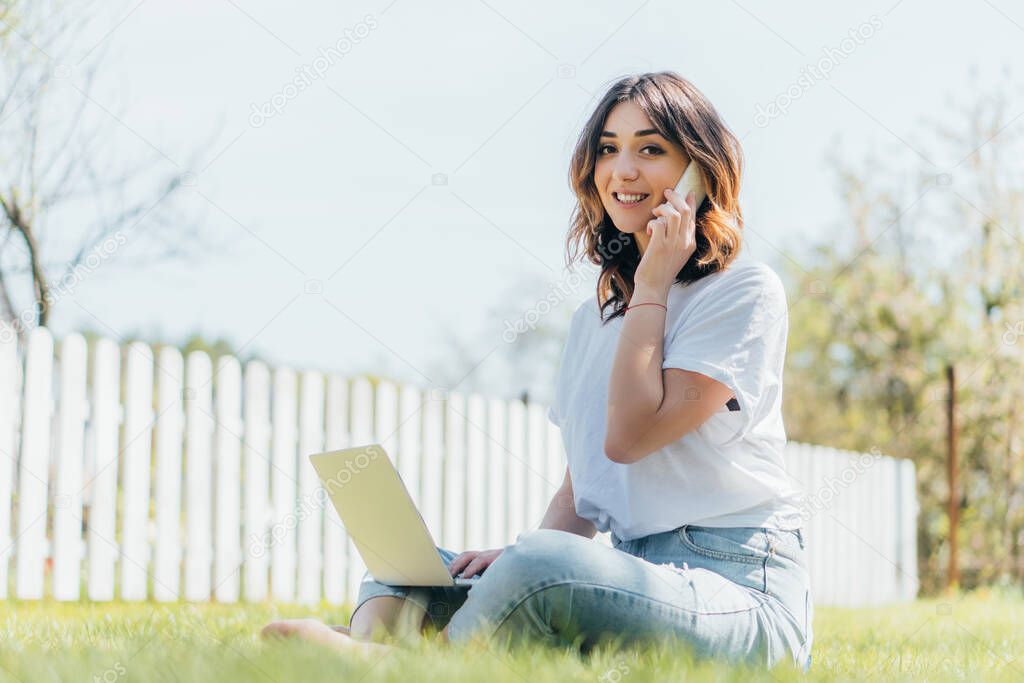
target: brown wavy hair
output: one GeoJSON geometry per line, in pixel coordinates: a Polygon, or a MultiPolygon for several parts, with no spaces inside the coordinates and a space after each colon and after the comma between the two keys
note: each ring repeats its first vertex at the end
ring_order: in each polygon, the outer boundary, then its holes
{"type": "Polygon", "coordinates": [[[677,275],[675,282],[685,285],[726,268],[737,257],[742,244],[743,217],[738,200],[743,161],[740,142],[724,123],[711,103],[692,83],[670,70],[623,77],[610,87],[580,133],[569,170],[570,185],[577,197],[566,247],[567,266],[576,261],[582,243],[587,260],[602,267],[597,284],[597,298],[604,323],[623,314],[634,291],[634,275],[641,256],[632,235],[618,231],[605,210],[594,182],[594,171],[604,124],[611,109],[620,102],[631,101],[641,108],[661,135],[682,150],[702,171],[708,195],[698,208],[695,223],[696,251],[677,275]],[[605,307],[613,308],[612,314],[604,320],[605,307]]]}

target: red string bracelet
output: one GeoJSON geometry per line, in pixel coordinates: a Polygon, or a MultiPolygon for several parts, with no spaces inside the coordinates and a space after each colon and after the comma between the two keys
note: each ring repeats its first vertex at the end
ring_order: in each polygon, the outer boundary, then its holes
{"type": "Polygon", "coordinates": [[[662,304],[654,302],[644,302],[646,303],[641,303],[629,306],[626,307],[624,313],[633,308],[644,305],[655,305],[660,306],[667,311],[667,307],[662,304]]]}

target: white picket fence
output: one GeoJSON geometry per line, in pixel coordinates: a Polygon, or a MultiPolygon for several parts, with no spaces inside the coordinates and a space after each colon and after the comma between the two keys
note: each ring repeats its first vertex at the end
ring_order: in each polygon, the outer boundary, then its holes
{"type": "MultiPolygon", "coordinates": [[[[214,368],[208,354],[161,347],[156,355],[147,343],[122,346],[101,338],[89,350],[82,335],[67,335],[57,353],[48,329],[31,330],[24,350],[6,335],[0,335],[0,573],[0,597],[67,600],[262,601],[339,604],[354,599],[365,568],[332,507],[318,494],[319,482],[306,456],[318,451],[379,442],[392,457],[439,545],[454,549],[497,547],[510,543],[520,531],[537,526],[564,473],[565,456],[559,430],[546,419],[547,406],[428,389],[285,368],[221,357],[214,368]]],[[[790,442],[786,455],[790,471],[808,492],[806,536],[817,604],[866,605],[912,599],[917,593],[915,472],[911,462],[790,442]]]]}

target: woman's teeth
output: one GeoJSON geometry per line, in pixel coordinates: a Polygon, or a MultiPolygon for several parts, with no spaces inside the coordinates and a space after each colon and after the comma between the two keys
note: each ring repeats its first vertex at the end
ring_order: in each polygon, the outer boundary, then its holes
{"type": "Polygon", "coordinates": [[[644,194],[631,194],[613,193],[613,195],[620,204],[630,205],[638,203],[650,195],[644,194]]]}

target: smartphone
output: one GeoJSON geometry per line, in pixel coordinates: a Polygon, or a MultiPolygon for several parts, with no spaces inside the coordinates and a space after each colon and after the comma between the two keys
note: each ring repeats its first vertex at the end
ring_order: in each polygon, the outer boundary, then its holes
{"type": "Polygon", "coordinates": [[[691,160],[681,177],[674,190],[680,194],[685,198],[689,191],[693,191],[695,195],[695,210],[699,209],[706,196],[706,190],[701,172],[697,163],[691,160]]]}

